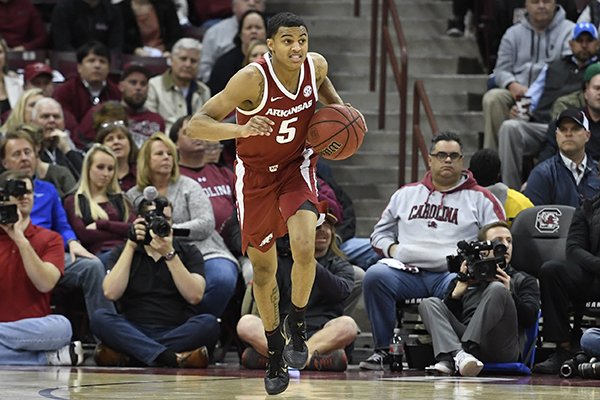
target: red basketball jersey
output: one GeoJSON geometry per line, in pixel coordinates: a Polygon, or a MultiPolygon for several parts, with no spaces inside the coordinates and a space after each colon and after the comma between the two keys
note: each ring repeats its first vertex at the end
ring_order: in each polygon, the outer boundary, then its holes
{"type": "Polygon", "coordinates": [[[298,88],[295,93],[290,93],[279,80],[275,74],[269,54],[262,58],[251,64],[261,72],[265,83],[261,104],[253,110],[247,111],[237,108],[236,113],[237,124],[243,125],[254,115],[266,116],[274,122],[273,131],[270,136],[259,136],[237,139],[237,155],[245,165],[259,169],[272,169],[279,165],[300,157],[307,145],[307,133],[309,123],[315,111],[318,98],[314,64],[309,54],[300,69],[298,88]]]}

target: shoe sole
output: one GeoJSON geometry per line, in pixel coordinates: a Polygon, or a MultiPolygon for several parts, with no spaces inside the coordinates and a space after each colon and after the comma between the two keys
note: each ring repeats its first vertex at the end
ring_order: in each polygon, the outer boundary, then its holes
{"type": "Polygon", "coordinates": [[[74,365],[77,366],[83,364],[84,358],[84,354],[82,345],[81,341],[76,341],[72,343],[72,349],[73,353],[76,357],[76,359],[74,365]]]}
{"type": "Polygon", "coordinates": [[[459,369],[459,371],[460,375],[466,377],[474,377],[478,375],[481,371],[483,368],[483,363],[475,361],[476,360],[471,360],[467,362],[459,369]]]}
{"type": "Polygon", "coordinates": [[[370,363],[366,363],[364,361],[359,363],[359,368],[366,370],[379,371],[384,371],[385,369],[380,365],[375,365],[370,363]]]}

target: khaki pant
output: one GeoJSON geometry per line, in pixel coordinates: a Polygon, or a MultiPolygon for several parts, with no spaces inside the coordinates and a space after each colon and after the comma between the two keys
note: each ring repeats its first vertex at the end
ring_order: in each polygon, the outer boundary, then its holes
{"type": "Polygon", "coordinates": [[[484,130],[484,148],[498,150],[498,134],[502,122],[508,119],[511,107],[515,104],[515,101],[511,94],[508,90],[496,88],[486,92],[483,98],[484,130]]]}

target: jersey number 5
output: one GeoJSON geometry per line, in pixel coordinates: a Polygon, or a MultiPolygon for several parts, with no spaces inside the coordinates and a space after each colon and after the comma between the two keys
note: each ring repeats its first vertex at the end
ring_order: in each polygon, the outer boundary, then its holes
{"type": "Polygon", "coordinates": [[[276,138],[276,141],[281,144],[289,143],[294,140],[296,132],[296,128],[290,125],[298,120],[298,117],[293,117],[295,118],[288,119],[281,122],[280,128],[276,138]]]}

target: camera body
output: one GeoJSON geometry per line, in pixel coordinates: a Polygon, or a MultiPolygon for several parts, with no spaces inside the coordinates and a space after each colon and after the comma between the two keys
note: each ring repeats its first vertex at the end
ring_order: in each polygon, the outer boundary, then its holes
{"type": "Polygon", "coordinates": [[[5,182],[4,187],[0,188],[0,224],[8,224],[17,222],[19,218],[16,204],[4,204],[9,201],[10,196],[16,197],[21,196],[27,193],[26,182],[19,180],[10,179],[5,182]]]}
{"type": "Polygon", "coordinates": [[[598,362],[596,358],[592,358],[584,352],[579,352],[574,355],[574,357],[564,362],[559,371],[559,375],[564,378],[573,378],[578,376],[584,379],[596,379],[600,378],[600,362],[598,362]]]}
{"type": "Polygon", "coordinates": [[[466,260],[467,268],[467,274],[468,279],[478,282],[490,282],[495,280],[497,266],[500,266],[503,270],[506,266],[506,262],[504,256],[506,254],[507,248],[503,243],[497,240],[491,241],[475,241],[467,242],[463,240],[457,243],[458,251],[456,256],[450,255],[446,257],[449,272],[460,272],[461,263],[466,260]],[[494,257],[489,258],[485,258],[485,253],[493,251],[494,257]]]}
{"type": "Polygon", "coordinates": [[[143,200],[138,207],[138,214],[144,218],[147,229],[145,238],[141,244],[149,244],[152,239],[150,231],[161,237],[167,237],[171,232],[171,226],[164,214],[164,208],[168,206],[169,204],[167,199],[163,197],[158,197],[152,201],[143,200]],[[148,205],[155,204],[155,209],[148,209],[148,205]]]}

